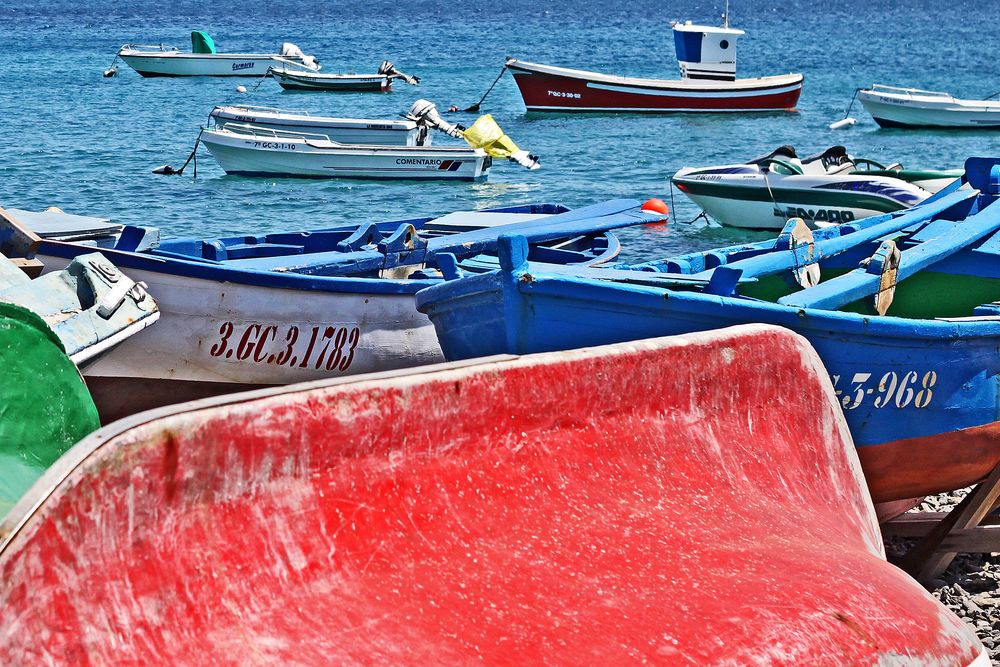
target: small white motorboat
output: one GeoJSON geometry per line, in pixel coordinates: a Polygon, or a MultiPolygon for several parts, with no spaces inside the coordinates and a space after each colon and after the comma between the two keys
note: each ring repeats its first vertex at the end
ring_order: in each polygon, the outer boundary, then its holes
{"type": "Polygon", "coordinates": [[[412,85],[419,84],[420,78],[398,71],[390,61],[383,61],[376,74],[330,74],[304,70],[300,68],[274,67],[270,70],[271,76],[276,79],[280,86],[286,90],[301,91],[350,92],[371,91],[390,91],[394,79],[402,79],[412,85]]]}
{"type": "MultiPolygon", "coordinates": [[[[302,69],[306,71],[319,71],[320,65],[313,56],[306,55],[294,44],[284,43],[279,53],[219,53],[211,37],[203,31],[192,31],[192,52],[182,52],[176,47],[157,45],[125,44],[119,49],[117,56],[144,77],[215,76],[229,76],[258,77],[266,75],[271,68],[277,65],[302,69]]],[[[110,76],[117,72],[113,65],[105,75],[110,76]]]]}
{"type": "MultiPolygon", "coordinates": [[[[487,178],[494,157],[508,159],[530,170],[540,168],[538,157],[518,148],[489,114],[481,116],[468,128],[447,122],[440,117],[434,104],[426,100],[416,100],[406,118],[425,132],[432,128],[465,141],[467,145],[450,147],[418,145],[351,144],[333,140],[341,124],[363,124],[380,122],[348,119],[326,119],[334,122],[326,127],[319,124],[315,127],[319,132],[292,131],[256,123],[220,122],[218,117],[214,117],[215,127],[203,128],[199,139],[228,174],[248,176],[288,176],[314,178],[437,179],[456,180],[478,180],[487,178]]],[[[299,122],[315,117],[284,112],[285,120],[299,122]]]]}
{"type": "Polygon", "coordinates": [[[879,125],[885,128],[1000,128],[1000,101],[988,100],[959,99],[945,92],[929,91],[912,88],[904,88],[874,84],[871,89],[858,91],[858,99],[879,125]]]}
{"type": "Polygon", "coordinates": [[[834,146],[812,157],[800,159],[792,146],[782,146],[770,153],[746,163],[694,168],[683,167],[672,178],[672,182],[708,215],[724,225],[752,229],[782,229],[790,218],[801,218],[812,227],[820,227],[905,209],[918,204],[962,175],[962,170],[906,170],[898,163],[886,165],[871,159],[850,156],[844,146],[834,146]]]}
{"type": "Polygon", "coordinates": [[[261,106],[216,106],[210,114],[210,123],[221,130],[229,124],[248,124],[264,128],[296,133],[316,133],[325,135],[331,140],[346,144],[407,146],[430,146],[433,140],[426,125],[407,119],[357,119],[312,115],[308,111],[286,110],[261,106]]]}
{"type": "Polygon", "coordinates": [[[247,176],[278,176],[320,178],[435,179],[476,181],[487,178],[493,160],[484,150],[467,146],[452,147],[365,145],[346,144],[331,140],[327,134],[283,131],[246,124],[228,123],[223,128],[203,129],[200,139],[227,174],[247,176]]]}

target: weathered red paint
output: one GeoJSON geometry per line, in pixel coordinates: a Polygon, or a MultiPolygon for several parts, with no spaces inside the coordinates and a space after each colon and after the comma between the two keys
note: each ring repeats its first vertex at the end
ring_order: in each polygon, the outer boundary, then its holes
{"type": "Polygon", "coordinates": [[[656,88],[650,88],[648,93],[643,93],[641,87],[635,87],[635,93],[623,89],[628,87],[622,83],[623,90],[607,90],[590,86],[586,79],[533,72],[529,73],[520,71],[512,67],[513,76],[528,110],[552,110],[556,106],[560,112],[607,110],[656,111],[789,110],[794,109],[801,93],[801,84],[792,90],[788,90],[789,84],[774,85],[776,92],[766,93],[764,88],[748,86],[742,91],[736,87],[723,97],[709,96],[679,89],[671,96],[655,95],[656,88]],[[554,96],[551,92],[558,92],[559,96],[554,96]]]}
{"type": "Polygon", "coordinates": [[[881,502],[948,491],[981,481],[1000,464],[1000,421],[983,425],[924,437],[903,439],[887,443],[859,448],[860,459],[869,481],[869,488],[875,502],[881,502]]]}
{"type": "Polygon", "coordinates": [[[882,557],[878,529],[846,425],[820,362],[805,340],[780,329],[756,325],[712,333],[365,377],[217,398],[137,416],[101,430],[72,449],[0,527],[10,538],[0,549],[0,664],[607,664],[611,663],[762,664],[969,664],[983,650],[968,627],[882,557]]]}

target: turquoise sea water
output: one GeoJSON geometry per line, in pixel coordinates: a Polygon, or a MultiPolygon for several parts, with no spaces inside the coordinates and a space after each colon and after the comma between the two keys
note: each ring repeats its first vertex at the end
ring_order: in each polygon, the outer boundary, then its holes
{"type": "MultiPolygon", "coordinates": [[[[150,169],[165,163],[181,166],[213,105],[224,102],[262,104],[339,116],[394,117],[420,96],[435,101],[442,110],[454,103],[463,108],[478,100],[500,70],[504,56],[623,74],[675,78],[677,71],[669,25],[672,20],[718,23],[723,1],[623,2],[520,0],[456,3],[384,0],[233,2],[78,2],[43,0],[29,6],[0,1],[3,77],[0,99],[0,205],[39,209],[53,204],[71,212],[107,215],[120,222],[160,226],[167,235],[213,235],[296,229],[536,201],[554,201],[577,206],[612,197],[671,197],[666,179],[679,167],[742,161],[789,142],[808,155],[840,142],[853,153],[912,167],[955,168],[969,155],[1000,154],[995,133],[880,130],[858,104],[852,114],[861,122],[849,130],[830,131],[826,125],[842,116],[855,88],[876,82],[950,91],[965,97],[983,97],[1000,90],[994,59],[1000,4],[966,1],[950,3],[882,0],[819,3],[805,0],[731,1],[731,22],[749,33],[738,43],[740,76],[801,72],[807,77],[798,112],[761,115],[579,116],[528,116],[508,73],[483,105],[517,143],[541,156],[544,168],[530,173],[511,163],[497,162],[488,182],[478,184],[252,179],[226,176],[202,148],[197,178],[157,176],[150,169]],[[208,30],[222,51],[272,51],[288,40],[321,59],[326,72],[371,72],[383,58],[424,79],[418,88],[398,83],[393,93],[285,93],[271,80],[250,95],[235,94],[238,83],[254,88],[254,79],[143,79],[122,63],[118,78],[101,78],[122,42],[167,43],[188,49],[191,29],[208,30]]],[[[676,192],[671,226],[624,231],[625,259],[641,259],[741,240],[748,234],[698,223],[685,225],[699,210],[676,192]]],[[[451,119],[471,124],[473,114],[451,115],[451,119]]]]}

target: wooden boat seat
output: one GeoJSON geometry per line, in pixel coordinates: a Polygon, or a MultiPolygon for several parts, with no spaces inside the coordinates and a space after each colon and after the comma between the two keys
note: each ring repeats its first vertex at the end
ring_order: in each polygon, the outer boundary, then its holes
{"type": "Polygon", "coordinates": [[[297,245],[265,242],[263,243],[254,243],[234,244],[225,246],[226,259],[238,259],[297,255],[303,253],[303,246],[297,245]]]}

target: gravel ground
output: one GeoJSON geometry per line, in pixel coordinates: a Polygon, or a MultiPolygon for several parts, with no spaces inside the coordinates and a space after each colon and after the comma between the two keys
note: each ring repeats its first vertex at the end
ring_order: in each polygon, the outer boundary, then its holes
{"type": "MultiPolygon", "coordinates": [[[[991,660],[1000,665],[1000,554],[959,554],[940,577],[931,581],[928,590],[952,611],[973,627],[989,652],[991,660]]],[[[921,504],[910,512],[929,512],[948,511],[960,502],[970,489],[925,498],[921,504]]],[[[898,564],[908,549],[914,545],[915,541],[898,538],[887,538],[886,549],[889,560],[898,564]]]]}

